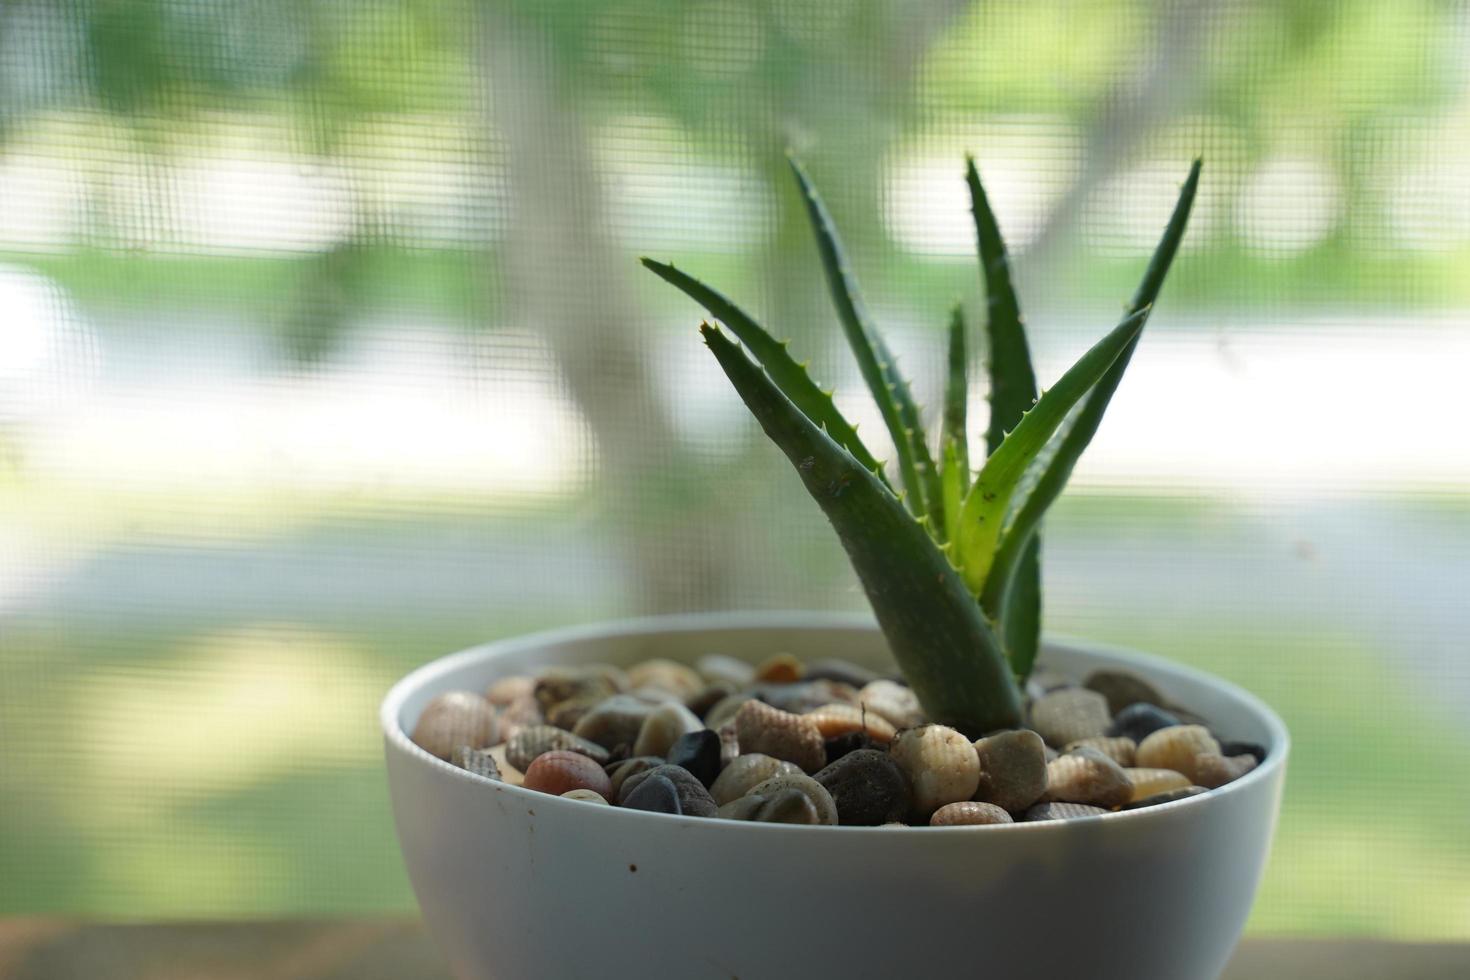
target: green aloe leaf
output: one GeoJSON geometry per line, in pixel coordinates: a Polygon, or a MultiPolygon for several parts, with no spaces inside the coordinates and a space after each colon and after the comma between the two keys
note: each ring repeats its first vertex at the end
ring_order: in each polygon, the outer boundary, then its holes
{"type": "Polygon", "coordinates": [[[1031,463],[1036,459],[1071,411],[1092,389],[1141,330],[1147,309],[1131,315],[1087,352],[1036,403],[987,460],[963,502],[957,538],[951,543],[951,556],[973,593],[979,596],[986,585],[1004,519],[1015,492],[1031,463]]]}
{"type": "Polygon", "coordinates": [[[927,444],[919,412],[908,385],[898,369],[894,357],[874,325],[857,288],[831,216],[801,165],[793,158],[789,160],[802,194],[817,241],[823,267],[843,331],[895,445],[902,485],[907,493],[910,507],[916,516],[930,515],[934,527],[943,526],[941,490],[938,475],[927,444]]]}
{"type": "Polygon", "coordinates": [[[809,493],[828,517],[849,557],[897,661],[929,717],[975,736],[995,729],[1020,724],[1020,693],[997,638],[968,588],[923,527],[886,486],[799,410],[757,365],[714,325],[700,327],[704,340],[768,437],[787,455],[809,493]]]}
{"type": "Polygon", "coordinates": [[[943,444],[943,462],[941,476],[941,483],[946,523],[944,530],[945,540],[953,540],[958,530],[958,522],[968,479],[968,465],[964,460],[957,440],[952,437],[945,437],[943,444]]]}
{"type": "Polygon", "coordinates": [[[876,460],[859,438],[856,428],[836,408],[830,391],[824,390],[812,380],[804,365],[791,357],[786,343],[775,339],[755,320],[720,292],[669,264],[644,257],[639,260],[646,268],[683,292],[727,326],[762,366],[785,395],[811,420],[822,427],[860,462],[886,482],[881,463],[876,460]]]}
{"type": "MultiPolygon", "coordinates": [[[[995,555],[992,572],[981,597],[982,604],[991,615],[1006,608],[1026,552],[1045,513],[1062,492],[1080,456],[1091,441],[1131,359],[1138,337],[1137,333],[1092,391],[1053,455],[1006,528],[995,555]]],[[[1147,316],[1158,296],[1186,230],[1199,181],[1203,161],[1196,159],[1183,186],[1171,218],[1131,301],[1127,321],[1147,316]]]]}
{"type": "Polygon", "coordinates": [[[946,458],[944,465],[945,476],[953,468],[958,474],[961,494],[968,489],[970,480],[967,435],[968,365],[966,325],[961,305],[956,304],[952,310],[948,339],[948,372],[941,432],[941,445],[948,446],[953,443],[956,460],[952,463],[946,458]]]}
{"type": "MultiPolygon", "coordinates": [[[[1011,276],[1008,251],[972,156],[966,159],[966,180],[970,193],[980,261],[986,286],[988,357],[991,411],[987,434],[987,453],[994,454],[1009,431],[1016,427],[1037,398],[1037,385],[1018,298],[1011,276]]],[[[1005,604],[990,613],[1000,626],[1007,653],[1019,678],[1028,675],[1038,653],[1040,625],[1040,544],[1037,536],[1020,556],[1013,587],[1005,604]]]]}

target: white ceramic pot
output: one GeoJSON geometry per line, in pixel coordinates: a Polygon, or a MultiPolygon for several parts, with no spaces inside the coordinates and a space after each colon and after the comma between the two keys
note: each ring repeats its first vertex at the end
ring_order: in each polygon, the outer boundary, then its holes
{"type": "Polygon", "coordinates": [[[1082,820],[979,827],[919,828],[812,827],[689,818],[591,805],[480,779],[422,752],[406,736],[429,699],[451,689],[480,690],[499,677],[549,665],[599,661],[625,665],[650,656],[690,661],[709,651],[755,661],[782,650],[804,657],[837,656],[891,670],[881,633],[865,618],[806,614],[675,616],[556,631],[490,644],[440,659],[411,673],[390,691],[381,709],[392,803],[401,847],[428,929],[459,977],[546,980],[601,978],[748,980],[936,977],[1175,980],[1218,977],[1240,935],[1267,857],[1281,795],[1289,737],[1280,719],[1256,697],[1208,675],[1155,658],[1073,642],[1048,642],[1041,662],[1078,678],[1097,667],[1124,667],[1148,677],[1169,699],[1208,718],[1220,733],[1268,747],[1266,763],[1222,789],[1174,803],[1082,820]]]}

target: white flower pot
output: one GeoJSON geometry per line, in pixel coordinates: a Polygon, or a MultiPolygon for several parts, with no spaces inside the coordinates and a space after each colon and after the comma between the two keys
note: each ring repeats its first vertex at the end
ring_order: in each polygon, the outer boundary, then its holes
{"type": "Polygon", "coordinates": [[[625,810],[563,799],[477,778],[418,749],[405,735],[432,696],[453,689],[481,690],[498,677],[550,665],[598,661],[625,665],[650,656],[690,661],[709,651],[755,661],[782,650],[804,657],[836,656],[891,670],[882,636],[867,618],[768,613],[658,618],[555,631],[486,645],[431,662],[394,686],[381,708],[391,796],[401,847],[428,929],[459,977],[543,980],[602,978],[748,980],[936,977],[1173,980],[1218,977],[1240,935],[1267,857],[1280,799],[1289,739],[1282,721],[1259,700],[1230,684],[1164,660],[1075,642],[1046,643],[1042,663],[1078,678],[1097,667],[1124,667],[1147,677],[1171,700],[1207,718],[1223,736],[1267,746],[1266,762],[1237,782],[1189,800],[1083,820],[980,827],[916,828],[810,827],[704,819],[625,810]]]}

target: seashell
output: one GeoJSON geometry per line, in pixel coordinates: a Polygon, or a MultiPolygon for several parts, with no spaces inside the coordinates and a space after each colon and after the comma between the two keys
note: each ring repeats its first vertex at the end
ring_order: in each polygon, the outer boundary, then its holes
{"type": "Polygon", "coordinates": [[[1013,819],[1007,811],[990,803],[967,801],[962,801],[948,804],[936,810],[930,819],[930,826],[992,825],[1013,823],[1013,819]]]}
{"type": "Polygon", "coordinates": [[[815,724],[824,740],[855,732],[864,732],[874,742],[886,745],[895,737],[896,731],[890,722],[877,713],[863,706],[831,702],[803,715],[815,724]]]}
{"type": "Polygon", "coordinates": [[[1198,783],[1196,776],[1196,757],[1202,755],[1219,756],[1219,744],[1205,727],[1196,725],[1181,725],[1158,730],[1149,735],[1139,744],[1136,756],[1137,767],[1170,769],[1189,777],[1191,782],[1198,783]]]}
{"type": "Polygon", "coordinates": [[[823,740],[815,724],[803,716],[785,712],[759,701],[751,700],[741,705],[735,717],[735,726],[740,753],[761,753],[794,763],[806,772],[814,772],[825,766],[826,758],[823,740]]]}
{"type": "Polygon", "coordinates": [[[646,772],[632,775],[625,780],[619,792],[620,805],[627,805],[645,783],[668,781],[675,786],[679,802],[679,812],[689,816],[714,817],[718,809],[708,790],[690,773],[678,766],[662,765],[646,772]]]}
{"type": "Polygon", "coordinates": [[[1194,759],[1194,783],[1209,789],[1216,788],[1237,779],[1256,768],[1258,763],[1254,755],[1244,754],[1228,757],[1221,754],[1202,753],[1194,759]]]}
{"type": "Polygon", "coordinates": [[[561,794],[562,798],[604,805],[610,805],[608,799],[599,793],[590,789],[581,788],[570,790],[561,794]]]}
{"type": "Polygon", "coordinates": [[[507,757],[508,743],[502,743],[487,750],[500,773],[501,781],[509,785],[519,786],[523,785],[524,776],[522,771],[511,764],[507,757]]]}
{"type": "Polygon", "coordinates": [[[681,700],[693,696],[705,686],[705,681],[696,670],[684,664],[661,658],[656,658],[641,662],[628,669],[627,674],[632,688],[652,687],[661,689],[674,695],[681,700]]]}
{"type": "Polygon", "coordinates": [[[1132,810],[1171,802],[1192,797],[1209,791],[1204,787],[1191,785],[1155,794],[1133,802],[1125,806],[1124,810],[1132,810]]]}
{"type": "Polygon", "coordinates": [[[703,716],[706,726],[717,730],[727,723],[733,721],[740,707],[748,701],[753,700],[753,696],[747,693],[735,693],[718,702],[703,716]]]}
{"type": "Polygon", "coordinates": [[[622,746],[632,746],[636,741],[645,721],[657,706],[630,694],[619,694],[602,701],[581,717],[572,729],[573,733],[597,744],[610,751],[622,746]]]}
{"type": "Polygon", "coordinates": [[[579,665],[575,666],[552,666],[545,669],[538,675],[533,689],[536,700],[543,712],[549,712],[552,707],[563,702],[573,700],[602,700],[622,691],[615,679],[596,665],[579,665]]]}
{"type": "Polygon", "coordinates": [[[1154,686],[1140,676],[1127,671],[1102,670],[1091,673],[1084,682],[1084,687],[1105,696],[1110,714],[1116,715],[1134,703],[1163,704],[1165,698],[1154,686]]]}
{"type": "Polygon", "coordinates": [[[1160,729],[1184,724],[1178,717],[1153,704],[1143,703],[1135,703],[1124,708],[1116,714],[1107,732],[1107,736],[1125,736],[1139,743],[1150,734],[1160,729]]]}
{"type": "Polygon", "coordinates": [[[804,675],[807,679],[837,681],[858,690],[881,677],[878,673],[860,665],[840,658],[820,658],[806,664],[804,675]]]}
{"type": "Polygon", "coordinates": [[[819,825],[838,825],[838,813],[835,803],[826,788],[809,776],[802,774],[778,774],[754,786],[747,795],[772,797],[783,791],[793,789],[799,791],[808,798],[816,810],[819,825]]]}
{"type": "Polygon", "coordinates": [[[698,717],[681,703],[666,703],[653,710],[645,719],[633,748],[633,754],[640,756],[652,755],[667,756],[669,750],[679,737],[687,733],[703,730],[704,724],[698,717]]]}
{"type": "Polygon", "coordinates": [[[1051,746],[1060,747],[1083,739],[1105,735],[1111,721],[1106,699],[1096,692],[1076,687],[1068,687],[1049,692],[1034,702],[1030,710],[1031,726],[1051,746]]]}
{"type": "Polygon", "coordinates": [[[534,696],[535,679],[528,675],[512,675],[500,679],[491,684],[484,695],[495,706],[504,708],[521,698],[534,696]]]}
{"type": "Polygon", "coordinates": [[[609,753],[599,745],[569,732],[544,724],[524,727],[506,743],[506,756],[511,765],[523,772],[527,771],[532,762],[543,753],[562,750],[578,752],[600,765],[606,764],[609,760],[609,753]]]}
{"type": "Polygon", "coordinates": [[[462,746],[453,752],[453,764],[474,774],[496,781],[501,781],[501,774],[496,760],[492,754],[492,750],[476,749],[466,746],[462,746]]]}
{"type": "Polygon", "coordinates": [[[1040,799],[1047,786],[1047,748],[1039,735],[1030,729],[995,733],[972,743],[980,763],[980,775],[976,791],[972,797],[974,801],[991,803],[1009,812],[1021,812],[1040,799]]]}
{"type": "Polygon", "coordinates": [[[726,819],[793,824],[815,825],[820,823],[820,816],[815,805],[809,796],[798,789],[790,788],[778,792],[773,795],[746,795],[721,807],[716,815],[726,819]]]}
{"type": "Polygon", "coordinates": [[[801,770],[793,764],[759,753],[752,753],[739,756],[725,766],[710,787],[711,796],[717,804],[722,806],[747,794],[755,786],[774,776],[790,774],[800,774],[801,770]]]}
{"type": "Polygon", "coordinates": [[[1066,820],[1106,815],[1108,811],[1099,807],[1083,804],[1059,802],[1044,802],[1033,805],[1025,811],[1022,818],[1024,822],[1034,822],[1056,820],[1066,820]]]}
{"type": "Polygon", "coordinates": [[[939,725],[926,725],[900,732],[890,747],[890,755],[908,779],[913,795],[913,812],[927,819],[934,811],[948,803],[970,800],[977,790],[980,776],[980,763],[975,747],[964,735],[951,727],[939,725]]]}
{"type": "Polygon", "coordinates": [[[839,823],[843,825],[874,826],[907,816],[912,808],[912,796],[907,778],[897,764],[887,753],[871,749],[862,749],[846,754],[817,773],[813,778],[827,790],[837,808],[839,823]]]}
{"type": "Polygon", "coordinates": [[[760,683],[788,684],[801,680],[804,675],[804,668],[801,662],[789,653],[779,653],[763,661],[754,668],[754,681],[760,683]]]}
{"type": "Polygon", "coordinates": [[[662,758],[654,756],[632,757],[604,766],[610,778],[612,793],[611,799],[616,799],[620,796],[623,783],[632,776],[640,773],[649,771],[665,764],[662,758]]]}
{"type": "Polygon", "coordinates": [[[867,684],[859,692],[857,700],[882,717],[899,730],[924,724],[924,716],[917,697],[910,688],[890,680],[880,679],[867,684]]]}
{"type": "Polygon", "coordinates": [[[471,691],[451,691],[436,696],[423,708],[410,737],[414,743],[436,757],[448,761],[455,750],[462,746],[481,748],[495,744],[499,739],[499,723],[495,709],[483,696],[471,691]]]}
{"type": "Polygon", "coordinates": [[[525,773],[523,785],[527,789],[554,795],[561,795],[569,791],[581,789],[590,790],[610,799],[612,795],[610,779],[600,764],[578,752],[566,750],[553,750],[538,755],[530,764],[525,773]]]}
{"type": "Polygon", "coordinates": [[[754,668],[746,662],[727,655],[712,653],[700,657],[695,665],[697,670],[712,684],[726,683],[738,689],[752,682],[755,675],[754,668]]]}
{"type": "Polygon", "coordinates": [[[1041,801],[1088,804],[1108,809],[1120,807],[1133,799],[1133,788],[1125,772],[1117,763],[1094,748],[1083,747],[1062,756],[1047,765],[1048,786],[1041,801]]]}
{"type": "Polygon", "coordinates": [[[1125,768],[1124,772],[1133,788],[1132,801],[1137,801],[1159,794],[1186,787],[1191,785],[1189,778],[1173,770],[1154,768],[1125,768]]]}
{"type": "Polygon", "coordinates": [[[1064,749],[1064,753],[1071,753],[1082,747],[1089,747],[1097,750],[1121,766],[1128,767],[1135,765],[1137,744],[1132,738],[1099,736],[1079,740],[1068,744],[1064,749]]]}
{"type": "Polygon", "coordinates": [[[500,716],[501,728],[500,737],[507,741],[523,728],[533,725],[545,724],[545,717],[534,695],[526,695],[514,701],[503,710],[500,716]]]}

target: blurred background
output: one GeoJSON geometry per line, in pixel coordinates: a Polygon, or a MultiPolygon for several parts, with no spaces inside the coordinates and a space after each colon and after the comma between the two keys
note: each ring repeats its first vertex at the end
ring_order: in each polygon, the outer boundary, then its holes
{"type": "Polygon", "coordinates": [[[1106,422],[1046,529],[1047,629],[1157,651],[1237,680],[1281,710],[1296,739],[1285,812],[1252,931],[1470,940],[1470,838],[1465,833],[1470,545],[1470,13],[1462,2],[1326,0],[520,0],[5,0],[0,3],[0,912],[134,919],[408,913],[414,907],[392,835],[376,731],[375,704],[396,676],[440,653],[534,628],[637,613],[715,608],[865,608],[861,593],[820,513],[750,420],[695,335],[701,311],[636,266],[640,253],[675,261],[741,300],[810,360],[877,452],[884,433],[838,332],[782,151],[802,155],[838,218],[869,300],[926,404],[937,404],[948,304],[984,314],[962,166],[973,151],[1011,245],[1044,384],[1117,320],[1197,153],[1205,174],[1187,244],[1106,422]]]}

